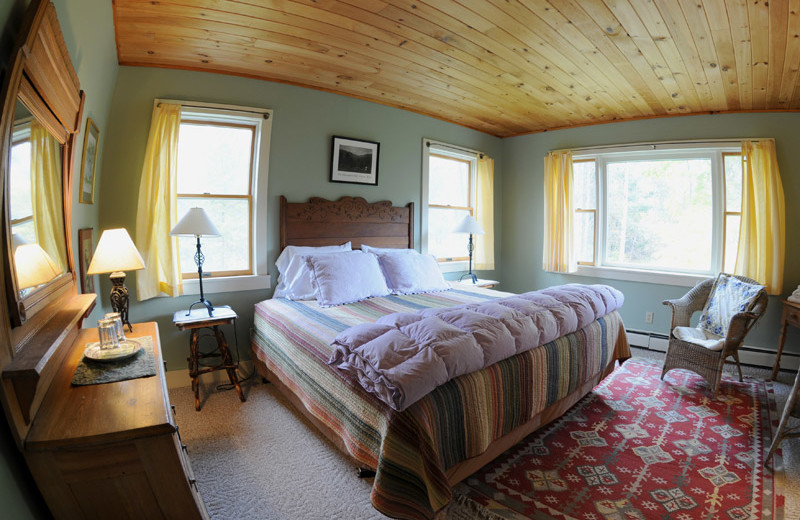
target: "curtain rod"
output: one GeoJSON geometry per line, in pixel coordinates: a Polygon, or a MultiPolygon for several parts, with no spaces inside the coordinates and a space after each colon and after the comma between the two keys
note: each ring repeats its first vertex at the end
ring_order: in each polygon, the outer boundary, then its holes
{"type": "Polygon", "coordinates": [[[653,149],[660,146],[671,145],[711,144],[722,144],[741,145],[742,141],[748,140],[752,141],[773,140],[773,138],[747,138],[731,139],[726,139],[685,140],[675,141],[647,142],[608,145],[601,145],[597,146],[551,150],[553,152],[563,152],[568,151],[582,153],[587,153],[591,151],[597,151],[611,149],[616,149],[650,147],[653,149]]]}
{"type": "Polygon", "coordinates": [[[447,148],[452,149],[457,151],[466,152],[478,155],[482,160],[486,155],[485,153],[477,150],[451,145],[428,139],[426,139],[426,146],[430,148],[432,144],[437,147],[447,148]]]}
{"type": "Polygon", "coordinates": [[[161,99],[157,98],[153,100],[155,106],[160,107],[162,103],[172,104],[182,106],[180,107],[206,109],[227,110],[245,113],[250,113],[263,115],[264,119],[270,119],[272,110],[253,107],[247,107],[217,103],[193,102],[186,102],[178,100],[161,99]]]}

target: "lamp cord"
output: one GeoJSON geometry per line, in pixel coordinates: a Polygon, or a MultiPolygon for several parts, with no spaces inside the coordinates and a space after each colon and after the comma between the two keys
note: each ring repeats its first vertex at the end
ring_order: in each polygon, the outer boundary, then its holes
{"type": "MultiPolygon", "coordinates": [[[[234,318],[234,324],[233,322],[236,348],[236,369],[238,380],[240,384],[250,379],[255,374],[255,366],[249,374],[242,378],[238,376],[241,371],[240,365],[240,357],[238,333],[237,328],[238,318],[234,318]]],[[[236,387],[231,383],[224,383],[216,386],[216,390],[221,391],[230,390],[236,387]]]]}

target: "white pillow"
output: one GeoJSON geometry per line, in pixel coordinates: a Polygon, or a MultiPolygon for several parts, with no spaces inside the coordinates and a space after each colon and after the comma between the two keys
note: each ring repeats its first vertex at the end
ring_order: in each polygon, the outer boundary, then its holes
{"type": "Polygon", "coordinates": [[[450,286],[444,279],[434,255],[395,253],[397,254],[382,254],[377,256],[388,286],[393,294],[410,294],[450,290],[450,286]]]}
{"type": "Polygon", "coordinates": [[[333,254],[309,255],[305,257],[310,272],[317,300],[320,306],[325,307],[351,303],[378,296],[384,296],[390,294],[376,256],[357,251],[333,254]]]}
{"type": "Polygon", "coordinates": [[[398,253],[415,254],[419,253],[414,249],[392,248],[382,248],[374,247],[364,244],[361,246],[361,250],[366,253],[370,253],[378,255],[383,254],[393,254],[398,253]]]}
{"type": "Polygon", "coordinates": [[[273,295],[274,298],[282,297],[294,300],[307,300],[315,298],[314,291],[311,282],[311,274],[303,257],[307,254],[333,253],[338,252],[351,251],[351,241],[340,245],[315,247],[309,246],[287,246],[281,253],[276,262],[276,266],[279,272],[277,285],[273,295]]]}

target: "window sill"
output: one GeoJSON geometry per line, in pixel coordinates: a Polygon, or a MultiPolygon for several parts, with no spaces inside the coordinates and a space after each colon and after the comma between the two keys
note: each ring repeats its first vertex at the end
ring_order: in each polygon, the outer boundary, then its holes
{"type": "Polygon", "coordinates": [[[439,267],[443,273],[459,272],[461,271],[466,272],[469,267],[469,263],[466,261],[453,261],[449,262],[439,262],[439,267]]]}
{"type": "MultiPolygon", "coordinates": [[[[214,278],[204,278],[203,283],[204,293],[208,294],[254,290],[267,289],[271,288],[271,280],[270,275],[249,275],[245,276],[238,276],[214,278]]],[[[199,295],[199,281],[195,279],[184,280],[183,287],[183,295],[199,295]]]]}
{"type": "Polygon", "coordinates": [[[713,276],[710,274],[686,274],[658,271],[638,270],[608,267],[592,266],[587,266],[579,265],[577,271],[571,274],[582,276],[639,282],[690,287],[713,276]]]}

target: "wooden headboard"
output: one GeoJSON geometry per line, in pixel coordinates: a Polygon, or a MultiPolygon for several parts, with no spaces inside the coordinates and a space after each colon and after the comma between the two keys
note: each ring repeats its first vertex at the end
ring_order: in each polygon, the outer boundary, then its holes
{"type": "Polygon", "coordinates": [[[351,241],[353,249],[360,248],[362,244],[378,247],[414,248],[414,202],[410,203],[405,206],[393,206],[389,200],[371,203],[360,197],[343,197],[336,201],[332,201],[318,197],[311,197],[308,202],[296,203],[289,203],[284,196],[280,196],[280,247],[282,251],[287,245],[304,246],[315,246],[336,245],[351,241]]]}

